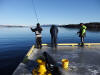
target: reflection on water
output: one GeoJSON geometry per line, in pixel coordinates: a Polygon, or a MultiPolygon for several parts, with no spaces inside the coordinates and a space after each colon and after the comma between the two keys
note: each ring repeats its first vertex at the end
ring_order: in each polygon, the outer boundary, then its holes
{"type": "Polygon", "coordinates": [[[89,28],[88,31],[93,32],[100,32],[100,28],[89,28]]]}
{"type": "MultiPolygon", "coordinates": [[[[0,73],[3,73],[3,75],[6,74],[4,75],[8,74],[6,75],[11,75],[11,74],[13,71],[22,60],[25,55],[33,44],[35,44],[35,34],[31,32],[32,31],[28,28],[0,28],[0,73]],[[9,72],[8,70],[9,68],[9,72]]],[[[80,41],[80,39],[77,34],[78,29],[73,29],[61,28],[57,28],[59,29],[58,38],[58,43],[79,43],[80,41]]],[[[100,36],[100,32],[96,33],[98,32],[93,32],[87,31],[87,35],[85,39],[85,42],[98,42],[99,44],[100,40],[99,38],[100,36]]],[[[50,31],[49,33],[50,27],[43,27],[42,40],[43,43],[50,43],[50,31]]],[[[74,53],[75,54],[71,53],[72,55],[69,54],[69,58],[70,57],[74,56],[75,58],[79,56],[78,55],[74,53]]],[[[91,70],[90,68],[89,70],[91,70]]]]}

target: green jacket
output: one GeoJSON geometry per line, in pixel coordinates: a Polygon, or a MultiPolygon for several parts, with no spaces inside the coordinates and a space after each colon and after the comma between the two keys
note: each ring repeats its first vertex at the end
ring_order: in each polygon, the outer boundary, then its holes
{"type": "Polygon", "coordinates": [[[84,24],[83,27],[82,25],[80,29],[81,35],[85,35],[83,34],[87,32],[86,31],[87,28],[84,24]]]}

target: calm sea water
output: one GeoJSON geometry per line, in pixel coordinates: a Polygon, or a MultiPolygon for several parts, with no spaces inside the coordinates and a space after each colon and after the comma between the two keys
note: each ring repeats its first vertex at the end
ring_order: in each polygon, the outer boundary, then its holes
{"type": "MultiPolygon", "coordinates": [[[[31,32],[30,28],[8,28],[4,27],[6,28],[0,28],[0,74],[5,75],[11,75],[14,70],[22,60],[23,59],[25,55],[31,47],[34,43],[35,45],[35,34],[31,32]]],[[[58,38],[58,43],[79,43],[80,41],[80,39],[77,34],[78,29],[74,29],[62,28],[57,28],[59,29],[58,38]]],[[[86,34],[85,42],[91,43],[89,42],[96,43],[100,43],[100,32],[93,32],[87,31],[87,36],[86,34]]],[[[44,43],[50,43],[50,34],[49,30],[50,32],[50,27],[43,27],[42,38],[43,36],[42,41],[44,43]]]]}

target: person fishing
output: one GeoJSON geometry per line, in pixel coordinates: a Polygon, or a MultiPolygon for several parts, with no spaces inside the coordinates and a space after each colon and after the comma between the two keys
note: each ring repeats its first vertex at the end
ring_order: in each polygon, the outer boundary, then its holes
{"type": "Polygon", "coordinates": [[[51,39],[51,43],[52,47],[55,47],[56,49],[57,43],[57,38],[58,30],[57,26],[53,25],[52,25],[50,29],[51,39]]]}
{"type": "Polygon", "coordinates": [[[42,47],[41,43],[42,45],[42,39],[41,41],[42,36],[41,33],[43,29],[41,28],[39,23],[37,23],[37,27],[34,29],[33,30],[31,26],[32,33],[33,32],[35,32],[36,38],[36,47],[41,49],[42,47]]]}
{"type": "Polygon", "coordinates": [[[82,23],[80,23],[80,28],[79,32],[76,33],[78,33],[81,40],[82,45],[84,42],[84,38],[86,35],[86,31],[87,27],[82,23]]]}

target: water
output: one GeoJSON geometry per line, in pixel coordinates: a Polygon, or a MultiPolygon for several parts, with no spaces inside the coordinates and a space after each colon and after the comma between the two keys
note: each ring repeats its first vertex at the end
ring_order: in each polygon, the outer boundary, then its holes
{"type": "MultiPolygon", "coordinates": [[[[25,55],[31,47],[34,43],[35,45],[35,34],[31,32],[32,31],[28,28],[8,28],[4,27],[6,28],[0,28],[0,74],[5,75],[11,75],[14,70],[22,60],[23,59],[25,55]]],[[[79,43],[80,41],[80,39],[77,34],[78,29],[71,29],[63,28],[59,28],[58,39],[58,43],[79,43]]],[[[100,32],[93,32],[87,31],[87,35],[85,39],[85,42],[98,43],[100,43],[100,32]]],[[[50,43],[50,31],[49,33],[50,27],[43,27],[42,40],[43,43],[50,43]]]]}

